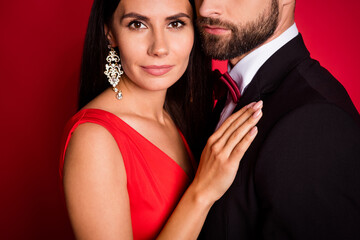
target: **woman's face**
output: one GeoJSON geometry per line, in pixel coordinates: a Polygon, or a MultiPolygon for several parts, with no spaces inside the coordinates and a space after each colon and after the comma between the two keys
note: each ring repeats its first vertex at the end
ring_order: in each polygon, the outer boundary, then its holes
{"type": "Polygon", "coordinates": [[[121,0],[113,16],[112,23],[109,29],[108,37],[113,47],[119,47],[121,62],[124,71],[133,84],[139,87],[153,91],[167,89],[179,79],[185,71],[187,67],[194,39],[193,19],[192,8],[188,0],[121,0]]]}

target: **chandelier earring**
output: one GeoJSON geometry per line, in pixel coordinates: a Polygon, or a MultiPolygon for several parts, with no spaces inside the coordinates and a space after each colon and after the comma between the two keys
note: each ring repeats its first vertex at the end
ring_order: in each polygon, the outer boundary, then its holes
{"type": "Polygon", "coordinates": [[[109,54],[106,58],[107,63],[108,62],[105,66],[107,70],[103,72],[107,76],[108,80],[112,87],[114,92],[116,93],[116,97],[118,100],[122,99],[123,95],[122,96],[122,91],[117,88],[117,86],[119,83],[123,72],[121,69],[120,58],[117,54],[115,50],[110,46],[112,45],[108,45],[109,50],[109,54]]]}

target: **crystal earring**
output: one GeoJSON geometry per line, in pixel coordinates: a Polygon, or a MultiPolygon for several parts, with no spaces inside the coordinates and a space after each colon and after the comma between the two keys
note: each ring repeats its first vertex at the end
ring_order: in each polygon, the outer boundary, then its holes
{"type": "Polygon", "coordinates": [[[115,50],[110,46],[112,45],[108,45],[109,51],[109,53],[106,59],[106,61],[109,63],[105,65],[106,69],[107,70],[103,72],[107,76],[109,83],[113,86],[113,90],[116,94],[116,98],[119,100],[123,98],[122,93],[117,87],[118,83],[120,82],[121,76],[124,73],[121,69],[120,58],[117,54],[115,50]]]}

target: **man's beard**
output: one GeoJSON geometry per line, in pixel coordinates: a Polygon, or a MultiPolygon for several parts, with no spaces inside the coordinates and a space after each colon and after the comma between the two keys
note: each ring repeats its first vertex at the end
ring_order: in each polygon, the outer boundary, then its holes
{"type": "Polygon", "coordinates": [[[200,18],[197,22],[204,52],[209,56],[215,59],[224,60],[232,59],[247,53],[251,51],[263,43],[271,37],[276,29],[278,24],[279,9],[277,0],[272,0],[270,13],[265,12],[260,15],[255,21],[247,23],[244,25],[236,25],[230,22],[225,22],[215,18],[200,18]],[[219,36],[207,33],[201,26],[205,25],[214,25],[231,30],[231,34],[230,38],[228,37],[219,36]]]}

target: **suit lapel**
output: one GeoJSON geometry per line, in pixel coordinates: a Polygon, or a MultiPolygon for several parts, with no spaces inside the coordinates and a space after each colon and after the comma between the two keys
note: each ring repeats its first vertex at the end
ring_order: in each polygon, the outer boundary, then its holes
{"type": "Polygon", "coordinates": [[[284,78],[297,64],[310,56],[310,55],[304,44],[301,34],[290,41],[281,48],[268,59],[262,66],[258,71],[240,99],[234,111],[235,112],[251,102],[261,100],[265,94],[269,93],[275,90],[284,78]]]}
{"type": "Polygon", "coordinates": [[[223,109],[225,106],[226,101],[227,97],[228,96],[224,95],[218,100],[213,111],[211,115],[209,127],[209,136],[213,133],[215,129],[220,118],[221,113],[223,109]]]}

